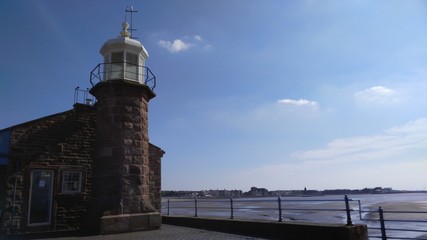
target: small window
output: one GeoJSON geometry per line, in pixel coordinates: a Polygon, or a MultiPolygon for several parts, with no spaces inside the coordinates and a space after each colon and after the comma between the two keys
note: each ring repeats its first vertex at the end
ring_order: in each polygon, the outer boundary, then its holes
{"type": "Polygon", "coordinates": [[[111,55],[111,62],[114,63],[122,63],[124,59],[123,58],[123,52],[113,52],[111,55]]]}
{"type": "Polygon", "coordinates": [[[109,79],[122,79],[123,77],[124,63],[123,54],[125,53],[121,52],[114,52],[112,53],[111,54],[111,63],[110,74],[109,79]]]}
{"type": "Polygon", "coordinates": [[[65,193],[79,193],[81,192],[82,178],[82,172],[78,171],[65,171],[63,172],[62,181],[62,192],[65,193]]]}
{"type": "Polygon", "coordinates": [[[126,53],[126,68],[125,77],[129,79],[136,80],[137,80],[138,76],[138,55],[133,54],[129,53],[126,53]]]}

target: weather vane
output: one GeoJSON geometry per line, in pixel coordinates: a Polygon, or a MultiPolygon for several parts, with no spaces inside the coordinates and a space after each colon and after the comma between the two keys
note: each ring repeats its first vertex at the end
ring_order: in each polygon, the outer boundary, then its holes
{"type": "Polygon", "coordinates": [[[138,39],[135,37],[133,37],[133,31],[137,31],[137,29],[134,29],[133,26],[133,13],[139,12],[136,10],[134,10],[133,6],[130,7],[128,6],[125,11],[126,12],[125,16],[125,20],[126,22],[127,13],[130,13],[130,29],[126,29],[130,32],[130,38],[134,39],[138,39]]]}

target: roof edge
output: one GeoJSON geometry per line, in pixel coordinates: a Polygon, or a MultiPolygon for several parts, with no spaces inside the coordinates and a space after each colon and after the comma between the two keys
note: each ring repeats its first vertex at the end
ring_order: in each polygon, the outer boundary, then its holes
{"type": "MultiPolygon", "coordinates": [[[[0,129],[0,132],[6,131],[12,129],[34,123],[35,122],[47,119],[53,117],[61,115],[66,113],[71,112],[77,110],[78,112],[80,108],[80,104],[75,104],[72,109],[67,110],[62,112],[56,113],[46,116],[38,118],[25,122],[10,126],[6,128],[2,129],[0,129]]],[[[92,107],[94,106],[89,106],[92,107]]]]}

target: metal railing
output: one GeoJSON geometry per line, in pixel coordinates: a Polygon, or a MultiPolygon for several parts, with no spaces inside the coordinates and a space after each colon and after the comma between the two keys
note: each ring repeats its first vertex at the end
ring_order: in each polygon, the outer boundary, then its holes
{"type": "Polygon", "coordinates": [[[346,225],[352,225],[351,212],[355,211],[350,206],[350,202],[354,201],[346,196],[342,199],[289,199],[278,197],[275,199],[265,199],[261,198],[257,199],[234,198],[226,199],[200,199],[196,198],[192,199],[167,199],[165,207],[161,206],[167,215],[171,215],[172,211],[183,214],[188,213],[190,209],[194,212],[194,217],[198,217],[201,211],[207,210],[211,213],[207,215],[212,215],[214,209],[217,216],[224,217],[228,213],[229,218],[233,219],[238,215],[244,218],[245,213],[250,212],[248,211],[268,212],[268,215],[264,214],[264,216],[269,216],[269,219],[274,219],[277,221],[282,222],[284,218],[284,212],[309,212],[313,211],[324,212],[340,212],[345,213],[346,225]],[[334,203],[327,206],[315,207],[313,203],[334,203]],[[303,202],[307,203],[305,208],[299,203],[303,202]],[[184,211],[179,211],[179,209],[184,209],[184,211]],[[259,206],[254,206],[255,203],[259,206]]]}
{"type": "Polygon", "coordinates": [[[418,240],[427,239],[427,215],[427,211],[385,211],[380,206],[378,210],[366,210],[362,209],[360,200],[349,199],[346,194],[343,199],[315,199],[309,198],[295,199],[286,197],[249,199],[241,198],[217,199],[201,199],[197,198],[175,199],[168,199],[162,203],[162,213],[168,215],[187,215],[198,217],[202,215],[212,217],[216,217],[234,219],[237,217],[243,219],[269,220],[283,222],[286,214],[289,221],[312,221],[318,222],[327,221],[331,223],[337,223],[338,219],[342,223],[349,225],[353,224],[352,216],[359,217],[360,223],[367,224],[371,240],[377,238],[384,240],[389,239],[405,239],[418,240]],[[393,216],[401,214],[424,214],[425,218],[413,219],[407,216],[402,219],[394,219],[387,214],[393,214],[393,216]],[[426,224],[421,226],[415,226],[407,228],[388,225],[385,223],[403,223],[426,224]],[[421,234],[426,233],[425,238],[398,236],[403,235],[407,232],[417,233],[421,234]],[[319,219],[320,214],[323,216],[322,220],[310,219],[297,214],[301,214],[319,219]],[[255,212],[259,214],[252,214],[255,212]]]}
{"type": "Polygon", "coordinates": [[[78,103],[88,105],[93,105],[95,102],[96,101],[94,97],[89,93],[89,89],[80,89],[80,87],[79,86],[75,88],[74,97],[74,104],[78,103]]]}
{"type": "Polygon", "coordinates": [[[90,82],[92,86],[96,85],[97,83],[105,80],[120,79],[127,79],[135,81],[139,81],[140,80],[153,91],[156,86],[156,78],[149,68],[141,65],[132,64],[127,62],[123,62],[103,63],[99,63],[90,73],[90,82]],[[117,76],[119,77],[112,77],[117,76]]]}
{"type": "Polygon", "coordinates": [[[379,207],[378,210],[363,210],[359,208],[360,216],[360,220],[365,221],[372,222],[376,222],[377,227],[369,226],[367,228],[376,231],[378,235],[369,235],[370,238],[383,239],[381,240],[394,239],[402,239],[419,240],[423,240],[427,239],[427,215],[427,211],[389,211],[385,210],[381,207],[379,207]],[[405,228],[400,226],[387,226],[386,223],[403,223],[420,224],[424,224],[424,229],[405,228]],[[408,237],[396,236],[396,232],[397,233],[405,234],[409,232],[414,233],[424,233],[426,234],[423,238],[413,237],[408,237]],[[425,214],[426,218],[424,219],[402,219],[409,214],[413,214],[421,216],[421,214],[425,214]],[[395,219],[391,217],[386,219],[384,214],[391,214],[397,216],[404,217],[400,219],[395,219]],[[373,215],[378,215],[371,218],[362,217],[362,213],[365,213],[373,215]]]}

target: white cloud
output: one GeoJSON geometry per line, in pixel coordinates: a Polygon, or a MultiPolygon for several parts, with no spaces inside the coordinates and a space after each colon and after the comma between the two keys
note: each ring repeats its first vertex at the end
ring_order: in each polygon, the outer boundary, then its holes
{"type": "Polygon", "coordinates": [[[194,45],[191,43],[187,43],[180,39],[176,39],[172,42],[170,41],[160,40],[158,43],[159,45],[164,48],[173,53],[175,53],[187,50],[194,45]]]}
{"type": "Polygon", "coordinates": [[[400,95],[398,91],[382,86],[376,86],[369,88],[355,93],[354,96],[357,101],[368,104],[390,104],[398,102],[400,99],[400,95]]]}
{"type": "Polygon", "coordinates": [[[282,161],[273,163],[265,162],[248,169],[243,169],[237,172],[235,181],[244,186],[249,185],[266,186],[272,189],[280,189],[295,188],[295,182],[302,190],[304,186],[316,189],[351,188],[357,188],[381,186],[387,186],[399,189],[422,189],[425,179],[425,170],[427,166],[427,148],[427,118],[423,118],[384,131],[375,135],[336,139],[327,144],[324,148],[299,152],[287,157],[283,155],[281,157],[282,161]],[[253,177],[257,175],[256,182],[253,177]]]}
{"type": "Polygon", "coordinates": [[[183,38],[172,40],[174,41],[162,40],[158,41],[158,45],[168,50],[169,52],[174,53],[182,52],[194,47],[200,47],[203,49],[208,50],[212,48],[212,45],[206,43],[202,37],[203,36],[197,35],[195,35],[191,37],[187,36],[181,37],[183,38]]]}
{"type": "Polygon", "coordinates": [[[278,100],[278,103],[282,104],[298,106],[307,106],[315,108],[318,108],[319,104],[315,101],[311,101],[304,99],[295,100],[291,99],[280,99],[282,100],[278,100]]]}
{"type": "Polygon", "coordinates": [[[355,162],[370,160],[375,161],[386,161],[394,158],[398,156],[407,156],[415,149],[421,149],[427,146],[427,119],[423,118],[406,124],[402,126],[389,129],[378,135],[353,137],[349,138],[336,139],[329,143],[326,147],[322,149],[299,152],[293,154],[293,156],[306,161],[310,161],[326,163],[332,163],[355,162]]]}
{"type": "Polygon", "coordinates": [[[273,132],[277,135],[279,126],[285,131],[291,125],[296,127],[305,126],[302,128],[307,129],[306,124],[310,124],[311,127],[316,125],[311,124],[318,120],[322,113],[317,102],[303,99],[298,100],[284,99],[268,102],[261,103],[257,102],[253,104],[244,103],[242,99],[234,98],[229,98],[232,99],[226,102],[221,102],[222,106],[221,108],[216,107],[209,115],[215,122],[235,127],[237,129],[242,129],[249,130],[252,132],[256,130],[266,132],[273,132]],[[245,106],[245,108],[237,107],[237,105],[231,105],[227,102],[233,102],[241,106],[245,106]]]}

